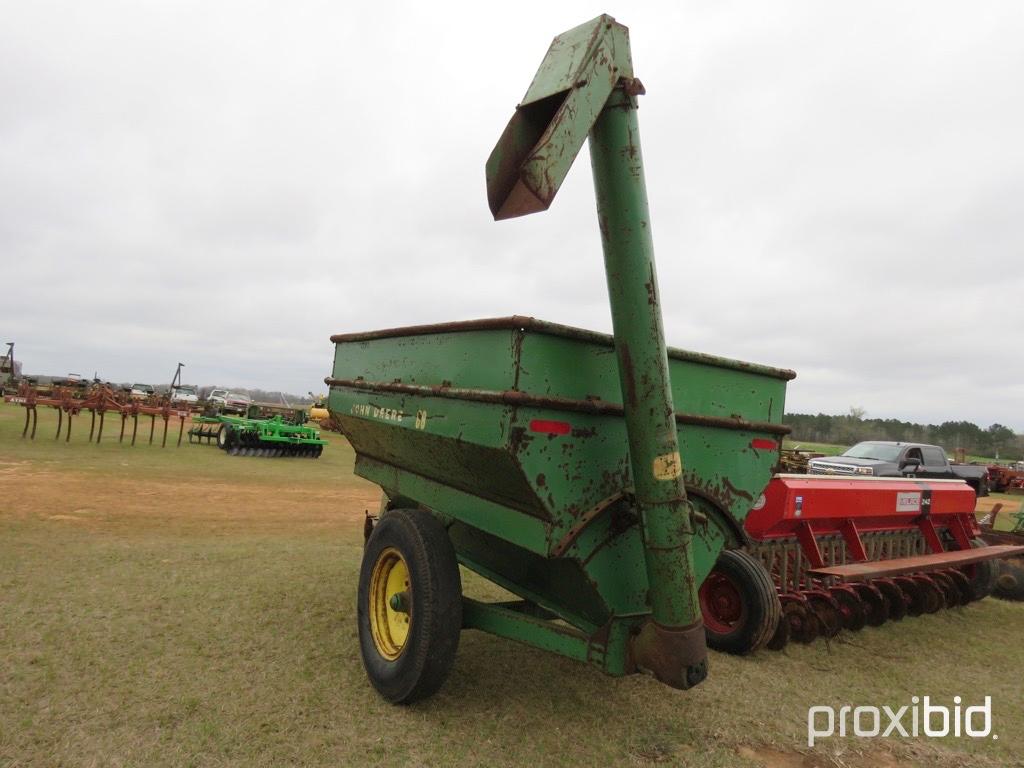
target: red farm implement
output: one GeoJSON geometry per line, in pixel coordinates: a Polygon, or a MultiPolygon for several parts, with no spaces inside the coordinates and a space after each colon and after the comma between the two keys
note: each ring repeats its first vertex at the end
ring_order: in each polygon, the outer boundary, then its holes
{"type": "Polygon", "coordinates": [[[1024,494],[1024,462],[1017,462],[1013,465],[993,464],[988,466],[989,476],[989,484],[992,491],[1024,494]]]}
{"type": "Polygon", "coordinates": [[[169,423],[173,417],[179,420],[177,444],[181,444],[185,421],[191,417],[190,409],[170,405],[168,401],[160,399],[143,402],[137,401],[105,384],[94,384],[85,388],[74,386],[56,386],[44,389],[34,387],[23,381],[16,394],[3,396],[5,401],[25,407],[25,423],[21,437],[35,439],[38,423],[38,407],[43,406],[55,409],[58,417],[54,440],[59,439],[63,430],[65,442],[70,441],[73,418],[86,410],[91,414],[89,440],[101,441],[107,413],[120,417],[119,442],[124,442],[127,423],[131,418],[131,444],[136,445],[139,416],[150,416],[148,443],[153,443],[157,417],[163,421],[162,446],[166,446],[169,423]]]}
{"type": "Polygon", "coordinates": [[[748,541],[745,551],[726,551],[699,592],[711,647],[742,654],[763,646],[779,650],[789,641],[807,643],[820,636],[833,637],[844,629],[853,631],[969,603],[990,594],[1002,565],[994,560],[1024,553],[1024,540],[986,546],[974,513],[975,493],[964,481],[952,480],[825,477],[783,474],[775,476],[755,503],[744,525],[748,541]],[[778,595],[783,617],[773,632],[757,618],[771,612],[762,606],[778,595]],[[774,590],[765,587],[768,574],[774,590]]]}

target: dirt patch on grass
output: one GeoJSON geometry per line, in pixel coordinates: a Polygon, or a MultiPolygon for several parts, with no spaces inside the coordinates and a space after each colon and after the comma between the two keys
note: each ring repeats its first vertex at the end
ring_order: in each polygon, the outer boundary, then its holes
{"type": "Polygon", "coordinates": [[[242,481],[197,482],[188,480],[148,480],[135,477],[98,477],[85,473],[51,471],[37,468],[28,470],[18,466],[15,478],[0,476],[0,509],[8,516],[21,519],[32,518],[59,523],[75,523],[97,530],[102,529],[135,535],[152,533],[154,528],[170,533],[205,531],[227,533],[231,532],[296,533],[315,528],[333,527],[352,528],[362,525],[365,510],[377,511],[380,491],[368,483],[339,483],[336,489],[306,488],[300,484],[270,489],[242,481]]]}

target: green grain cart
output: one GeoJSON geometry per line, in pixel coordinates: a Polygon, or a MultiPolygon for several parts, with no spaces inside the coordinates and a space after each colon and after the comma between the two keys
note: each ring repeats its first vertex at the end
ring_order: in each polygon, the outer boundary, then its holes
{"type": "MultiPolygon", "coordinates": [[[[462,628],[483,630],[595,665],[613,676],[644,670],[677,689],[698,684],[707,673],[705,637],[697,591],[723,549],[742,545],[744,519],[778,463],[786,383],[793,372],[665,347],[638,131],[637,98],[644,89],[633,73],[627,28],[604,15],[555,38],[533,82],[487,162],[487,190],[496,220],[547,209],[585,139],[589,141],[614,333],[610,336],[520,316],[337,335],[328,407],[356,451],[356,473],[384,489],[383,512],[368,531],[358,592],[358,628],[364,664],[374,687],[391,702],[409,702],[434,693],[449,674],[462,628]],[[461,595],[460,564],[518,596],[515,600],[488,604],[461,595]]],[[[773,608],[761,620],[767,637],[780,618],[771,582],[765,579],[773,608]]]]}

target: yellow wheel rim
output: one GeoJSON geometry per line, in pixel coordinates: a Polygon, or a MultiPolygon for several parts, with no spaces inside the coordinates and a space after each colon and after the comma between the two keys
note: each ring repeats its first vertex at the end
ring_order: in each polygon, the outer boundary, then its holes
{"type": "Polygon", "coordinates": [[[369,591],[369,614],[371,634],[378,653],[387,660],[396,660],[404,649],[408,636],[411,618],[411,590],[409,570],[406,562],[397,549],[389,546],[380,553],[373,567],[369,591]]]}

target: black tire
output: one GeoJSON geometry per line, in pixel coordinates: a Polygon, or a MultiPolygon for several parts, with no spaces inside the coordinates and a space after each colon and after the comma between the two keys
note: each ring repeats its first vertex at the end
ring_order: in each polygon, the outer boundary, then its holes
{"type": "Polygon", "coordinates": [[[229,425],[222,424],[216,434],[216,441],[217,447],[223,450],[227,450],[233,446],[236,442],[236,435],[229,425]]]}
{"type": "MultiPolygon", "coordinates": [[[[990,595],[994,588],[998,570],[993,560],[987,560],[967,566],[963,569],[969,580],[972,600],[980,600],[990,595]]],[[[982,539],[972,539],[972,548],[982,548],[988,546],[982,539]]]]}
{"type": "Polygon", "coordinates": [[[738,655],[744,655],[763,647],[774,635],[781,616],[781,607],[775,586],[769,574],[760,562],[742,550],[723,550],[719,556],[714,568],[702,585],[699,594],[704,621],[707,644],[711,649],[738,655]],[[719,610],[715,600],[716,590],[738,601],[736,610],[729,611],[724,617],[719,610]]]}
{"type": "Polygon", "coordinates": [[[406,704],[429,697],[439,689],[447,677],[454,662],[462,624],[462,605],[461,582],[455,551],[442,524],[428,512],[421,510],[392,510],[382,517],[367,540],[360,571],[357,610],[358,629],[363,664],[372,685],[388,702],[406,704]],[[396,553],[402,558],[408,571],[408,587],[402,594],[408,602],[407,634],[395,658],[389,658],[378,644],[371,626],[371,591],[378,565],[396,553]]]}
{"type": "Polygon", "coordinates": [[[1024,558],[1011,558],[1000,562],[993,595],[1002,599],[1017,601],[1024,601],[1024,558]]]}
{"type": "Polygon", "coordinates": [[[765,646],[767,649],[776,651],[781,650],[788,644],[791,634],[791,628],[785,606],[783,604],[781,615],[776,630],[765,646]]]}

